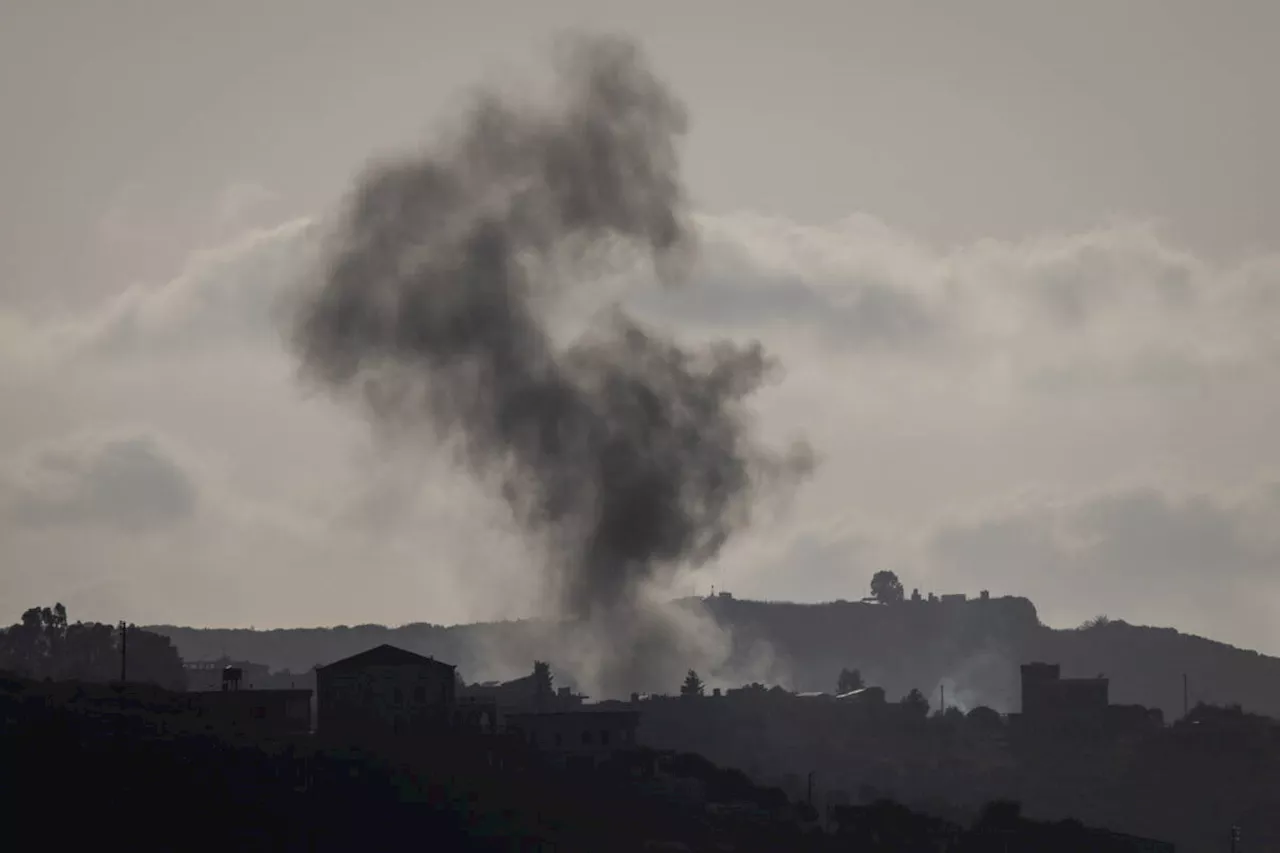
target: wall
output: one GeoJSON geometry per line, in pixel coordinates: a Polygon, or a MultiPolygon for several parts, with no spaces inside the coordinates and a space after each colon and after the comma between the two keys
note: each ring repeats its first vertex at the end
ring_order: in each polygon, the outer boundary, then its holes
{"type": "Polygon", "coordinates": [[[394,665],[390,666],[370,666],[357,669],[321,669],[318,673],[318,729],[323,732],[346,731],[357,732],[374,729],[388,730],[394,733],[407,734],[422,727],[447,723],[455,701],[453,671],[446,667],[431,665],[394,665]]]}
{"type": "Polygon", "coordinates": [[[219,691],[187,693],[192,708],[208,727],[218,730],[270,735],[306,734],[311,729],[311,690],[253,690],[219,691]]]}
{"type": "Polygon", "coordinates": [[[633,712],[597,712],[585,711],[536,714],[515,714],[507,717],[506,722],[510,729],[521,732],[531,744],[539,750],[561,760],[585,759],[595,763],[623,750],[632,748],[637,744],[635,735],[639,716],[633,712]]]}

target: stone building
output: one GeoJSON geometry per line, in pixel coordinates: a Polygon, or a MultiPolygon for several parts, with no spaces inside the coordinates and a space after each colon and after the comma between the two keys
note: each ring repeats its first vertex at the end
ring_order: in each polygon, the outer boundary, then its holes
{"type": "Polygon", "coordinates": [[[507,715],[505,722],[508,730],[520,734],[526,742],[547,755],[555,762],[572,766],[594,766],[620,752],[635,749],[639,712],[627,710],[583,710],[543,713],[517,713],[507,715]]]}
{"type": "Polygon", "coordinates": [[[355,737],[390,734],[397,735],[424,734],[450,726],[455,708],[456,667],[431,658],[384,644],[317,669],[317,730],[324,736],[355,737]]]}

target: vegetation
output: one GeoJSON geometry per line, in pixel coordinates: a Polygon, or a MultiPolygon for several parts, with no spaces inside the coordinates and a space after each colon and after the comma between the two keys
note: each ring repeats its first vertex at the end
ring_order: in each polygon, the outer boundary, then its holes
{"type": "MultiPolygon", "coordinates": [[[[120,632],[111,626],[98,623],[69,623],[65,607],[59,603],[51,607],[33,607],[24,612],[20,622],[0,631],[0,669],[39,679],[104,682],[120,678],[122,658],[120,632]]],[[[126,630],[127,667],[126,676],[130,681],[151,683],[177,690],[185,689],[185,677],[181,659],[170,638],[129,625],[126,630]]]]}
{"type": "Polygon", "coordinates": [[[913,717],[922,719],[928,716],[930,708],[930,704],[928,700],[919,689],[913,688],[900,700],[901,706],[913,717]]]}
{"type": "Polygon", "coordinates": [[[690,669],[680,689],[680,695],[687,698],[703,696],[705,691],[703,682],[694,670],[690,669]]]}
{"type": "Polygon", "coordinates": [[[904,588],[894,571],[882,570],[875,573],[870,583],[871,597],[883,604],[901,603],[904,599],[904,588]]]}
{"type": "Polygon", "coordinates": [[[861,689],[866,686],[860,670],[856,669],[842,669],[837,680],[837,693],[842,694],[861,689]]]}

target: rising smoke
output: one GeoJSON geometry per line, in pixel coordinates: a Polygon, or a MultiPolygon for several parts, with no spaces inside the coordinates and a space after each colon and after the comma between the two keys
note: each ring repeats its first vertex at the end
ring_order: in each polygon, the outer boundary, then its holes
{"type": "Polygon", "coordinates": [[[776,453],[753,440],[745,402],[771,375],[772,362],[757,343],[687,348],[630,318],[620,306],[568,344],[552,333],[557,316],[599,296],[602,277],[623,259],[641,258],[654,279],[673,287],[687,275],[695,247],[675,145],[687,126],[683,107],[648,69],[636,45],[613,37],[576,37],[561,56],[555,100],[548,104],[518,102],[487,92],[477,96],[457,133],[415,156],[373,166],[360,180],[328,248],[322,281],[302,306],[294,340],[306,374],[340,393],[356,392],[379,422],[409,423],[434,441],[456,441],[465,469],[497,490],[523,528],[546,549],[536,563],[562,614],[584,625],[605,626],[597,688],[622,689],[650,659],[684,652],[689,626],[647,614],[645,591],[653,583],[714,558],[730,535],[746,523],[762,487],[803,474],[811,463],[804,447],[776,453]]]}

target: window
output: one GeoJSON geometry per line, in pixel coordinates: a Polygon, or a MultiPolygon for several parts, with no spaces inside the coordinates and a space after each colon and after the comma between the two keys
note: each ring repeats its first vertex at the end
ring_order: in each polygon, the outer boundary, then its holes
{"type": "Polygon", "coordinates": [[[418,685],[414,691],[414,700],[419,703],[425,702],[426,696],[426,688],[422,685],[418,685]]]}
{"type": "Polygon", "coordinates": [[[600,742],[602,746],[609,746],[609,732],[606,730],[601,730],[600,735],[600,742]]]}
{"type": "Polygon", "coordinates": [[[592,734],[590,730],[585,730],[582,734],[582,742],[588,745],[592,744],[592,734]]]}
{"type": "Polygon", "coordinates": [[[555,746],[559,747],[563,745],[563,738],[561,733],[557,732],[554,736],[554,740],[555,746]]]}
{"type": "Polygon", "coordinates": [[[394,701],[396,705],[402,704],[403,700],[403,694],[401,688],[397,687],[394,690],[394,701]]]}

